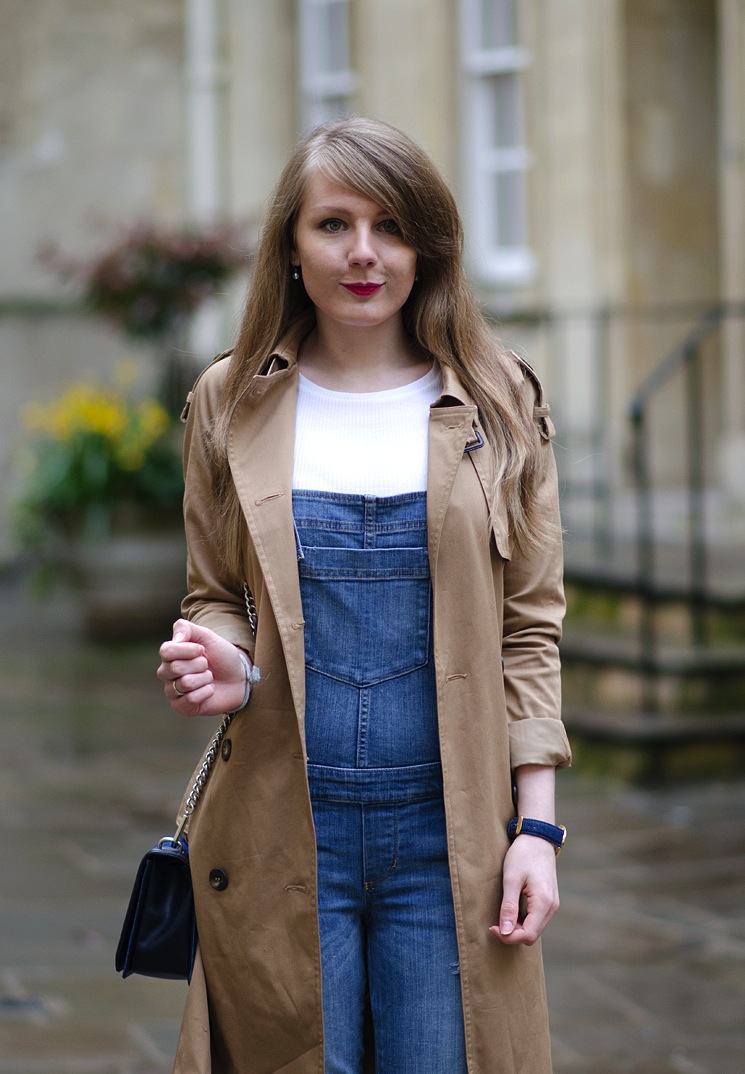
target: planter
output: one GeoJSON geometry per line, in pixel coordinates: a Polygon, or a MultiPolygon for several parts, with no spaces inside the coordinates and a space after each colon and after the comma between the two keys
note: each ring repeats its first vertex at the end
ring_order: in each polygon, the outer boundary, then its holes
{"type": "Polygon", "coordinates": [[[75,591],[80,595],[85,631],[92,637],[106,642],[119,639],[162,638],[170,636],[173,621],[180,615],[180,604],[186,586],[186,544],[181,526],[177,529],[140,533],[135,531],[114,535],[101,542],[74,542],[68,547],[66,557],[74,582],[75,591]]]}

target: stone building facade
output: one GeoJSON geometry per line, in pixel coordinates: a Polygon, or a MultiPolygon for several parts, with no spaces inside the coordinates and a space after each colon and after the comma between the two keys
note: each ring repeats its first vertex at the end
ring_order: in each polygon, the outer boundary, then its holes
{"type": "MultiPolygon", "coordinates": [[[[49,398],[71,377],[106,372],[133,348],[74,311],[34,254],[49,239],[75,254],[93,251],[116,225],[144,218],[167,222],[220,218],[260,220],[263,202],[299,132],[330,116],[350,112],[374,115],[402,127],[427,148],[451,182],[467,224],[470,273],[486,308],[510,343],[525,350],[545,380],[559,421],[565,484],[581,494],[599,480],[618,488],[627,480],[628,398],[712,303],[745,299],[745,0],[374,0],[51,0],[0,0],[0,350],[4,378],[0,402],[0,500],[10,495],[20,407],[29,398],[49,398]]],[[[745,362],[740,319],[726,316],[705,356],[708,479],[733,504],[745,500],[745,362]]],[[[672,488],[682,480],[681,447],[675,439],[684,398],[673,384],[657,421],[660,475],[672,488]]],[[[201,359],[229,345],[239,302],[232,294],[219,316],[202,318],[192,341],[201,359]]],[[[147,376],[158,357],[143,351],[136,354],[147,376]]],[[[0,559],[13,554],[3,528],[0,559]]]]}

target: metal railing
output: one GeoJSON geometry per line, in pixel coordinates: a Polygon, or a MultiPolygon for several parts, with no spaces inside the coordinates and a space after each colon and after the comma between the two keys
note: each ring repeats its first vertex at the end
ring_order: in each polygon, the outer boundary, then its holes
{"type": "Polygon", "coordinates": [[[628,418],[632,431],[632,472],[637,508],[636,551],[637,589],[641,604],[639,635],[640,660],[645,678],[643,709],[651,713],[656,712],[659,639],[655,612],[659,597],[657,581],[657,546],[654,523],[654,494],[652,476],[652,451],[649,432],[651,408],[658,396],[674,378],[682,377],[685,403],[681,413],[681,447],[686,457],[686,543],[687,577],[677,593],[688,608],[694,650],[703,652],[711,642],[708,616],[710,551],[706,524],[707,458],[704,381],[705,347],[726,320],[745,318],[745,303],[719,303],[709,309],[681,342],[669,352],[634,394],[628,405],[628,418]]]}
{"type": "Polygon", "coordinates": [[[493,318],[496,330],[510,341],[524,342],[528,360],[537,364],[558,422],[559,432],[556,443],[563,501],[573,530],[572,507],[578,500],[585,500],[584,527],[588,529],[595,559],[606,563],[612,556],[618,535],[614,512],[619,483],[628,485],[629,477],[625,407],[618,395],[619,389],[627,399],[633,385],[618,386],[618,368],[627,364],[630,347],[627,337],[630,330],[663,334],[664,343],[652,336],[644,342],[644,353],[666,353],[672,339],[683,334],[708,314],[710,303],[674,302],[637,306],[614,304],[513,314],[493,318]],[[565,398],[577,389],[571,371],[571,349],[578,334],[584,336],[584,345],[590,357],[590,387],[581,385],[587,400],[581,419],[586,431],[580,444],[575,426],[577,417],[565,398]],[[582,468],[575,464],[581,456],[582,468]]]}
{"type": "MultiPolygon", "coordinates": [[[[712,567],[711,520],[707,518],[708,502],[717,495],[713,448],[722,428],[721,358],[725,350],[723,325],[745,320],[745,302],[715,304],[677,303],[642,307],[614,306],[540,314],[522,322],[534,345],[542,339],[546,376],[557,383],[549,391],[559,427],[557,449],[565,514],[569,519],[568,546],[574,541],[582,559],[576,577],[601,579],[638,597],[639,609],[636,664],[644,679],[642,709],[651,715],[658,710],[658,684],[663,664],[658,609],[663,602],[673,600],[687,610],[692,654],[703,656],[711,643],[712,567]],[[584,404],[593,413],[581,415],[586,424],[581,450],[572,448],[573,424],[570,413],[562,411],[562,390],[575,391],[568,374],[567,342],[577,337],[576,325],[583,325],[593,384],[584,404]],[[665,354],[655,366],[636,353],[636,365],[652,369],[624,402],[618,396],[619,384],[630,380],[630,357],[641,342],[644,354],[665,354]],[[578,477],[573,471],[579,455],[586,464],[578,477]],[[626,362],[625,377],[617,375],[626,362]]],[[[520,320],[506,317],[497,326],[503,335],[520,330],[520,320]]]]}

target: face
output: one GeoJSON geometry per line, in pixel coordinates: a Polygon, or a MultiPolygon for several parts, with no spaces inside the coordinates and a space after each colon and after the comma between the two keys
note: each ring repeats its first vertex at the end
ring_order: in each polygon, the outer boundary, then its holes
{"type": "Polygon", "coordinates": [[[414,284],[417,255],[413,248],[404,241],[397,223],[388,210],[365,196],[335,182],[318,170],[309,176],[298,216],[292,260],[301,269],[303,284],[316,309],[319,325],[323,322],[351,327],[372,327],[399,321],[402,308],[414,284]]]}

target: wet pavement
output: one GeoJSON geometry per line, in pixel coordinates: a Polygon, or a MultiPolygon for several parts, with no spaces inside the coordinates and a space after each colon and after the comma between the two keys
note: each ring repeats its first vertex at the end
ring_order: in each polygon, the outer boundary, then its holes
{"type": "MultiPolygon", "coordinates": [[[[60,596],[33,604],[7,582],[0,582],[0,676],[2,707],[0,778],[0,1074],[165,1074],[170,1071],[186,984],[132,977],[124,982],[113,970],[113,954],[137,862],[155,838],[169,833],[183,786],[214,724],[182,720],[170,714],[154,675],[157,643],[101,646],[82,642],[74,609],[60,596]]],[[[745,1067],[745,780],[647,790],[588,780],[580,771],[559,776],[559,815],[571,834],[560,862],[562,910],[550,927],[544,945],[557,1074],[741,1074],[745,1067]]]]}

